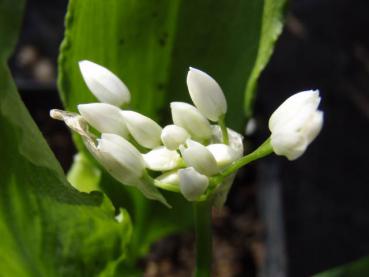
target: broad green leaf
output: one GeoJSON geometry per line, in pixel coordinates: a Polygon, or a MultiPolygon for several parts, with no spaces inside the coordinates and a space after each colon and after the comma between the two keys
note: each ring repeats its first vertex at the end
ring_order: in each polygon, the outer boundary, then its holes
{"type": "Polygon", "coordinates": [[[369,257],[366,257],[354,262],[341,266],[328,270],[318,274],[314,275],[316,277],[358,277],[369,276],[369,257]]]}
{"type": "Polygon", "coordinates": [[[0,62],[0,189],[0,276],[46,276],[115,276],[115,264],[124,259],[128,242],[131,235],[131,223],[127,213],[122,211],[119,222],[114,216],[114,209],[110,202],[99,192],[81,193],[74,189],[67,181],[61,168],[19,97],[6,64],[6,60],[15,44],[22,13],[24,2],[19,0],[0,0],[0,35],[1,39],[0,62]]]}

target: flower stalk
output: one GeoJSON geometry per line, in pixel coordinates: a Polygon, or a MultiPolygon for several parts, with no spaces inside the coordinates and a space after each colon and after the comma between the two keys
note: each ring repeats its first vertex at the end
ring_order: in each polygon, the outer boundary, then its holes
{"type": "Polygon", "coordinates": [[[196,260],[195,277],[211,277],[212,259],[212,236],[211,219],[212,203],[208,200],[209,201],[194,202],[193,206],[194,220],[195,224],[196,244],[196,260]]]}

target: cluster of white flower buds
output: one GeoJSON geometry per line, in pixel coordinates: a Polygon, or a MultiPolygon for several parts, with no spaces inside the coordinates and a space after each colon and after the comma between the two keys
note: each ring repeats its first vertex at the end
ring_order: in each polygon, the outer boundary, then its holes
{"type": "MultiPolygon", "coordinates": [[[[146,197],[167,203],[157,187],[181,193],[188,201],[197,201],[205,197],[211,186],[211,178],[219,175],[222,170],[243,156],[243,144],[241,135],[225,127],[224,119],[227,109],[227,104],[222,90],[218,83],[206,73],[194,68],[190,68],[187,77],[187,86],[194,105],[182,102],[172,102],[170,105],[173,123],[163,128],[151,119],[137,112],[120,108],[127,105],[131,98],[129,90],[121,80],[106,68],[89,61],[81,61],[79,65],[86,85],[100,102],[83,104],[78,105],[79,114],[56,110],[50,112],[51,117],[64,121],[73,130],[80,134],[88,150],[111,175],[123,184],[136,186],[146,197]],[[89,131],[90,126],[99,134],[97,138],[89,131]],[[148,173],[152,171],[157,171],[155,180],[148,173]]],[[[301,155],[319,132],[322,124],[322,113],[316,110],[320,99],[317,92],[303,92],[290,98],[272,115],[269,124],[271,132],[271,145],[277,154],[286,156],[291,160],[301,155]]],[[[235,175],[231,174],[210,190],[218,203],[222,205],[235,175]]]]}

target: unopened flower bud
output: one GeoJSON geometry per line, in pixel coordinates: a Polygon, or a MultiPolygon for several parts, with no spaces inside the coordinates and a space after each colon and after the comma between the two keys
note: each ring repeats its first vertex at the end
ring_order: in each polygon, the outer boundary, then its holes
{"type": "Polygon", "coordinates": [[[162,129],[156,122],[149,118],[139,113],[132,111],[121,111],[124,118],[129,131],[133,138],[141,145],[147,148],[151,149],[156,147],[161,144],[160,134],[161,136],[162,129]]]}
{"type": "Polygon", "coordinates": [[[161,139],[163,143],[168,149],[173,150],[177,150],[180,145],[185,143],[188,138],[189,140],[190,136],[187,131],[183,128],[179,126],[175,125],[168,125],[163,128],[161,135],[161,139]]]}
{"type": "Polygon", "coordinates": [[[269,128],[271,132],[271,144],[275,153],[278,155],[286,156],[290,160],[294,160],[301,156],[305,151],[308,145],[314,140],[321,130],[323,122],[323,112],[319,111],[318,108],[320,102],[319,91],[313,91],[311,90],[298,93],[290,97],[277,108],[270,118],[269,123],[269,128]]]}
{"type": "Polygon", "coordinates": [[[211,129],[210,124],[206,118],[193,106],[187,103],[181,102],[172,102],[170,105],[171,108],[172,118],[175,125],[182,127],[187,130],[191,137],[197,140],[207,140],[211,137],[212,133],[211,129]]]}
{"type": "Polygon", "coordinates": [[[145,162],[147,168],[157,171],[165,171],[177,168],[181,160],[180,155],[175,151],[169,150],[165,147],[164,146],[160,146],[143,155],[143,158],[145,162]]]}
{"type": "Polygon", "coordinates": [[[209,184],[209,180],[208,180],[207,176],[203,175],[199,173],[192,167],[190,167],[183,169],[179,170],[178,174],[179,178],[179,184],[180,190],[183,195],[186,199],[190,201],[194,201],[205,192],[209,184]]]}
{"type": "Polygon", "coordinates": [[[203,145],[195,141],[189,140],[187,142],[188,148],[180,147],[181,152],[184,160],[187,166],[193,167],[199,172],[208,176],[216,175],[219,171],[216,161],[214,157],[208,149],[203,145]]]}
{"type": "Polygon", "coordinates": [[[218,121],[220,117],[226,113],[227,109],[227,105],[225,97],[221,88],[217,82],[210,76],[206,73],[200,70],[190,67],[187,77],[187,84],[190,95],[193,102],[202,114],[212,121],[218,121]]]}
{"type": "Polygon", "coordinates": [[[124,83],[115,75],[110,71],[104,67],[90,61],[85,60],[79,62],[79,66],[84,80],[87,86],[99,101],[117,106],[121,106],[122,105],[130,102],[130,94],[128,89],[124,83]]]}
{"type": "Polygon", "coordinates": [[[118,135],[112,134],[107,134],[103,133],[101,138],[98,142],[95,155],[101,163],[104,168],[115,178],[119,181],[125,184],[130,185],[134,185],[138,184],[140,179],[143,175],[145,171],[145,164],[143,159],[139,151],[130,143],[122,137],[118,135]]]}
{"type": "Polygon", "coordinates": [[[112,133],[126,137],[128,136],[128,130],[123,117],[120,109],[113,105],[105,103],[91,103],[87,104],[82,104],[78,105],[78,109],[83,118],[93,127],[97,130],[102,133],[112,133]]]}
{"type": "Polygon", "coordinates": [[[218,167],[218,168],[222,169],[230,164],[234,161],[238,159],[242,156],[228,145],[222,144],[212,144],[205,147],[211,152],[211,153],[214,157],[217,163],[218,167]]]}
{"type": "Polygon", "coordinates": [[[156,178],[157,181],[164,183],[173,185],[177,185],[179,184],[179,180],[178,171],[171,171],[164,173],[156,178]]]}

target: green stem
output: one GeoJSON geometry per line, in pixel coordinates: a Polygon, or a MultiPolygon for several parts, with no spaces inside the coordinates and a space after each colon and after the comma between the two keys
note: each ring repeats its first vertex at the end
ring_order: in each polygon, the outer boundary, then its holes
{"type": "Polygon", "coordinates": [[[211,217],[211,201],[204,201],[202,202],[195,202],[193,205],[194,216],[196,237],[196,264],[195,277],[211,277],[212,253],[212,240],[211,217]]]}
{"type": "Polygon", "coordinates": [[[225,117],[224,115],[220,117],[218,122],[221,129],[222,134],[223,138],[223,143],[228,145],[229,143],[229,138],[227,128],[225,122],[225,117]]]}
{"type": "Polygon", "coordinates": [[[259,146],[256,150],[249,154],[237,160],[223,170],[220,174],[222,177],[226,177],[232,174],[242,167],[249,163],[253,161],[261,158],[273,153],[273,149],[270,143],[270,138],[268,138],[263,144],[259,146]]]}

